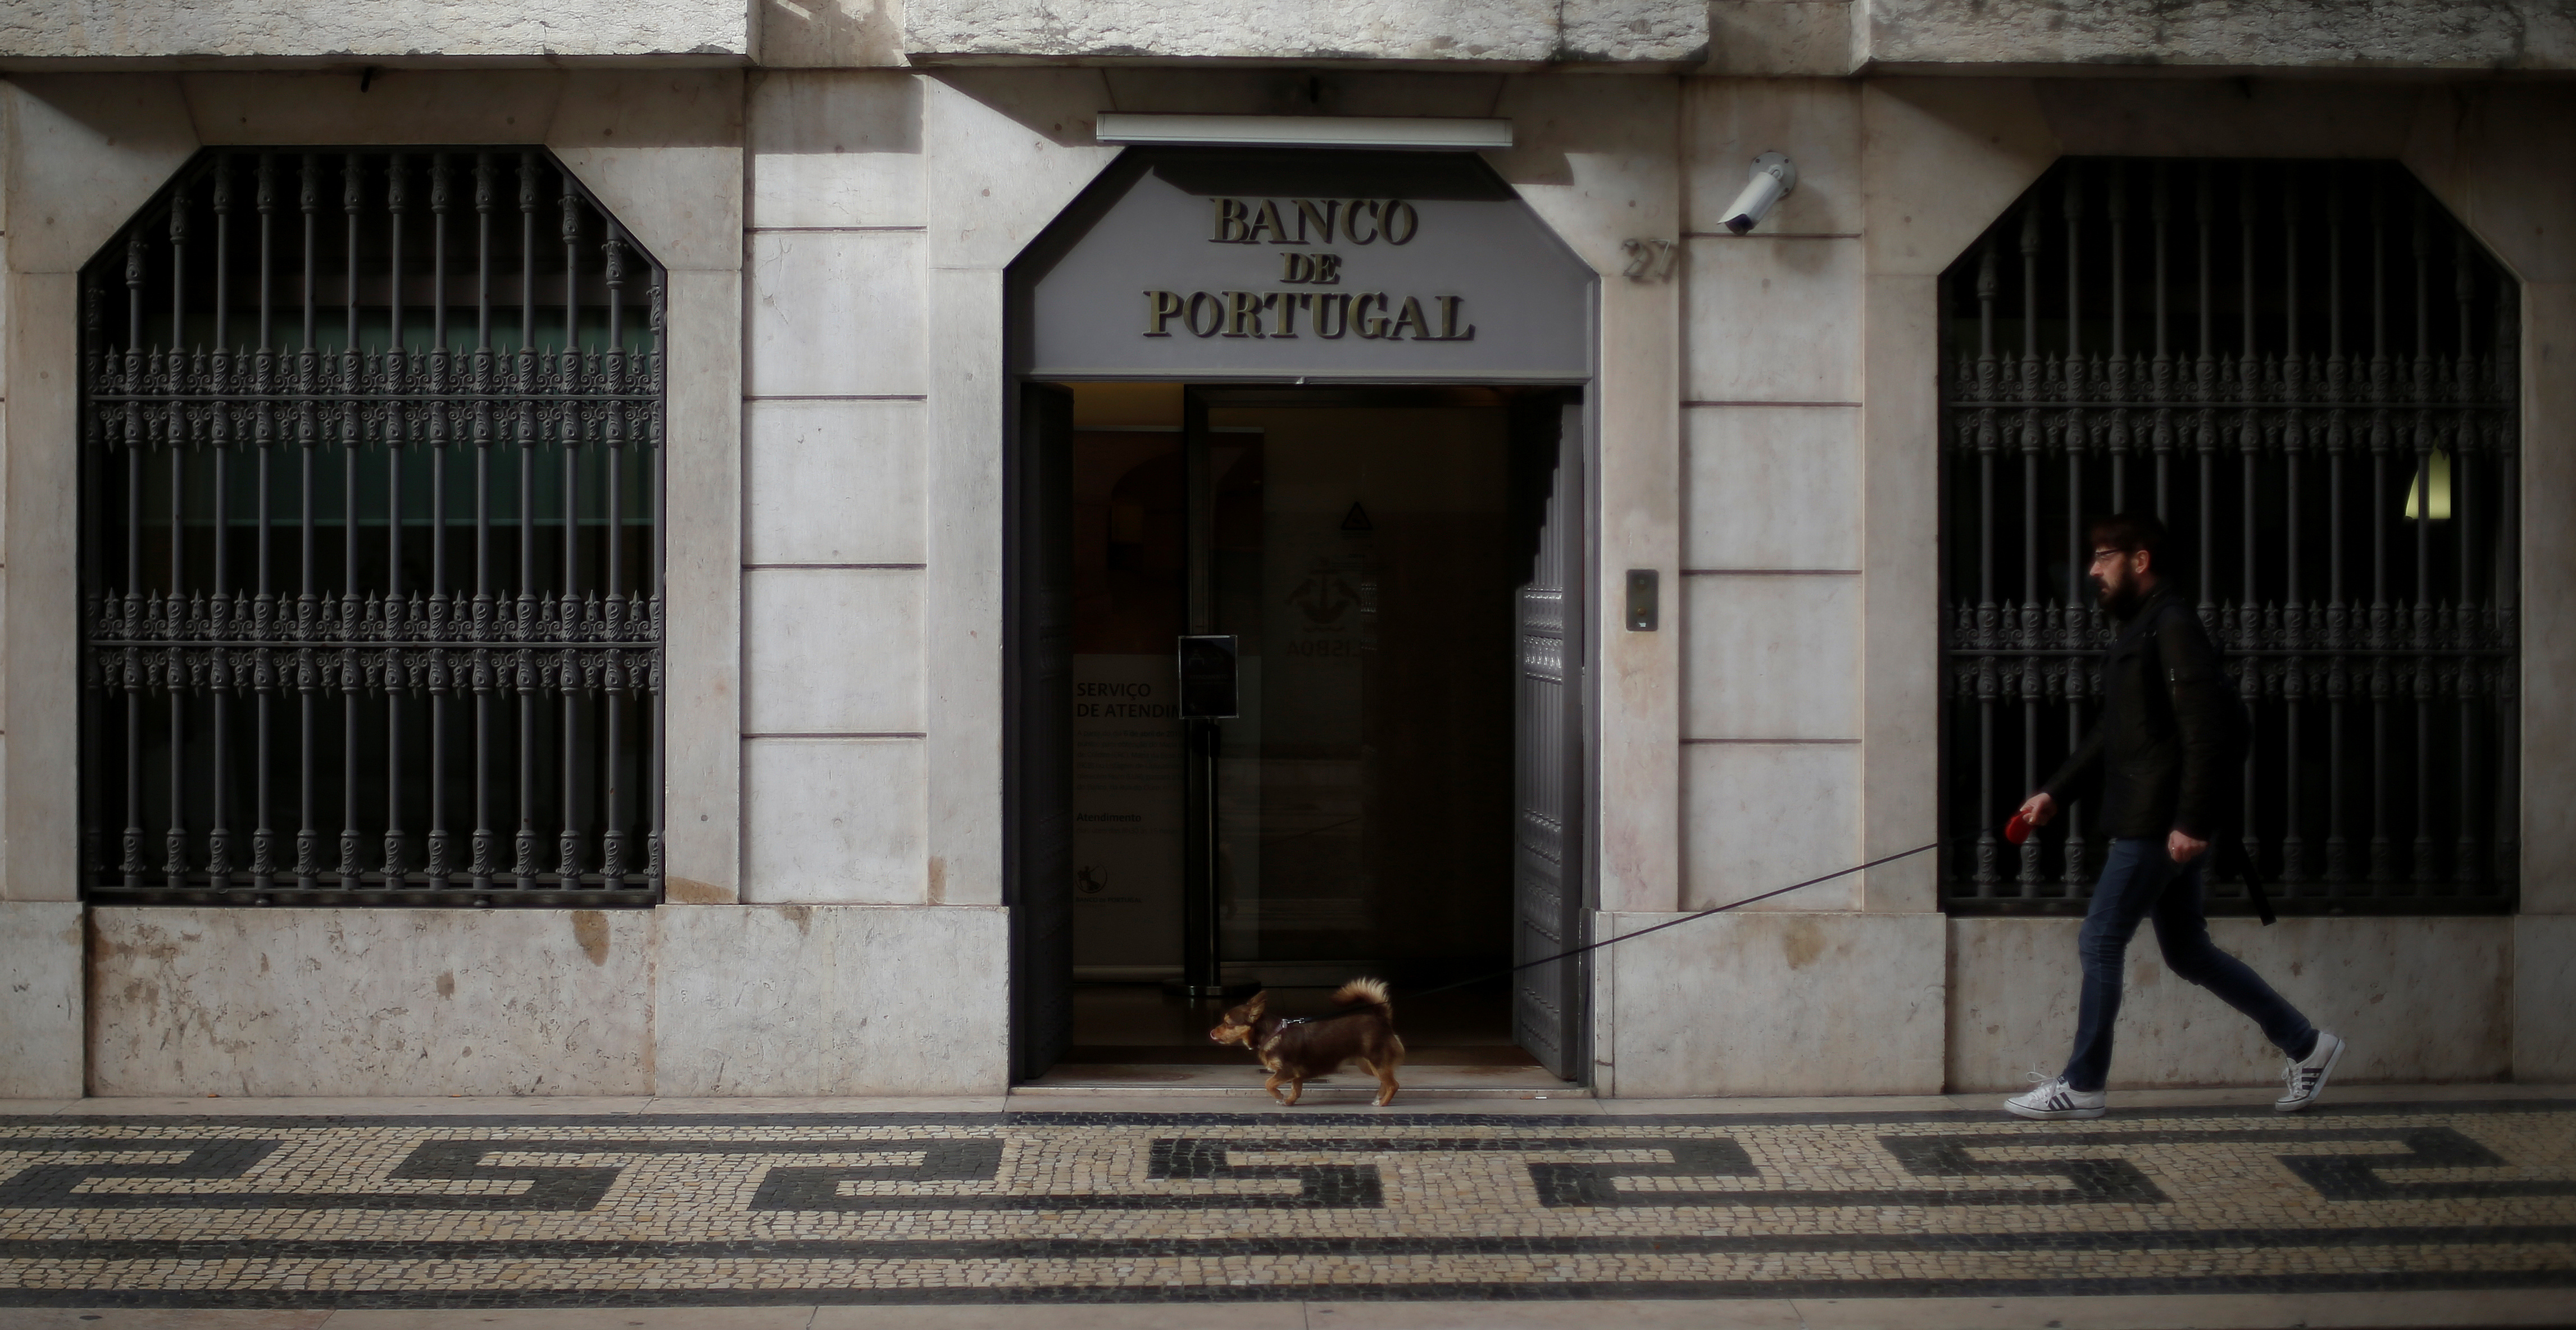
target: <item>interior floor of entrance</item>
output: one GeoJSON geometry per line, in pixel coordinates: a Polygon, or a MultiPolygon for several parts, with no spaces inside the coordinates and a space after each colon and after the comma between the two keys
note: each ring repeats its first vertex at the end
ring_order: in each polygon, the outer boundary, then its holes
{"type": "MultiPolygon", "coordinates": [[[[1075,1064],[1174,1064],[1253,1067],[1253,1059],[1240,1047],[1215,1045],[1207,1035],[1231,1000],[1186,998],[1163,984],[1083,983],[1074,993],[1074,1047],[1064,1062],[1075,1064]]],[[[1527,1066],[1531,1057],[1513,1044],[1507,1011],[1508,992],[1504,980],[1494,979],[1417,999],[1394,993],[1398,1029],[1407,1046],[1407,1064],[1413,1066],[1527,1066]]],[[[1274,987],[1265,989],[1271,1008],[1290,1018],[1331,1015],[1330,989],[1319,987],[1274,987]]]]}
{"type": "Polygon", "coordinates": [[[1510,395],[1493,389],[1186,389],[1180,384],[1073,384],[1074,990],[1074,1064],[1252,1064],[1242,1050],[1212,1046],[1205,1033],[1225,1004],[1182,998],[1186,732],[1175,707],[1174,644],[1184,632],[1230,634],[1239,642],[1241,716],[1216,723],[1214,888],[1217,949],[1229,992],[1264,987],[1284,1015],[1328,1015],[1332,988],[1360,974],[1382,977],[1397,989],[1397,1022],[1414,1066],[1529,1066],[1534,1059],[1513,1045],[1509,988],[1498,979],[1408,1002],[1402,995],[1508,967],[1512,932],[1514,552],[1510,395]]]}

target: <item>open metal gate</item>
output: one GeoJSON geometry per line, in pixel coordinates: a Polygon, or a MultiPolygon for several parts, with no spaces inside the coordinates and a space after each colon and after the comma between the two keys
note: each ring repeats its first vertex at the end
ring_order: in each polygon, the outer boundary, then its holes
{"type": "MultiPolygon", "coordinates": [[[[1526,571],[1515,592],[1515,808],[1513,961],[1516,967],[1582,944],[1585,649],[1582,408],[1575,402],[1548,395],[1523,401],[1515,410],[1514,446],[1526,571]]],[[[1587,965],[1578,957],[1516,970],[1511,988],[1515,1042],[1561,1078],[1582,1079],[1587,965]]]]}

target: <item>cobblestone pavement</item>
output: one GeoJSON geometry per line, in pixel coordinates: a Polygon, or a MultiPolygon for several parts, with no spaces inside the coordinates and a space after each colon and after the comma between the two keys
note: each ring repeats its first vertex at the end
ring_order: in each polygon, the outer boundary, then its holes
{"type": "Polygon", "coordinates": [[[2097,1122],[2038,1124],[1964,1111],[1584,1115],[1068,1112],[392,1117],[0,1117],[0,1307],[617,1307],[936,1302],[2014,1296],[2576,1287],[2576,1100],[2349,1104],[2290,1119],[2244,1107],[2144,1110],[2097,1122]]]}

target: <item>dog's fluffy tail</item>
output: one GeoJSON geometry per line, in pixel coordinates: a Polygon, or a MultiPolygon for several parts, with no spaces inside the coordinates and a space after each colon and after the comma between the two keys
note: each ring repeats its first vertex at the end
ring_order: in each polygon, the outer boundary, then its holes
{"type": "Polygon", "coordinates": [[[1374,1006],[1391,1018],[1391,1006],[1385,982],[1376,978],[1359,978],[1346,983],[1333,994],[1333,1001],[1337,1004],[1347,1006],[1366,1004],[1374,1006]]]}

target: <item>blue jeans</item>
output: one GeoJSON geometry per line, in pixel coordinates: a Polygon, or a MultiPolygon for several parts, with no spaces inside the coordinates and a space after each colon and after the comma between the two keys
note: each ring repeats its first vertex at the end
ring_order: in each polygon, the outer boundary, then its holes
{"type": "Polygon", "coordinates": [[[2176,976],[2207,989],[2252,1020],[2293,1061],[2312,1053],[2317,1037],[2312,1024],[2242,961],[2217,948],[2208,936],[2202,901],[2203,868],[2214,848],[2184,866],[2173,862],[2161,837],[2114,839],[2079,936],[2082,984],[2077,1035],[2064,1076],[2071,1089],[2090,1092],[2104,1089],[2111,1058],[2114,1026],[2121,1001],[2125,952],[2141,922],[2151,914],[2164,960],[2176,976]]]}

